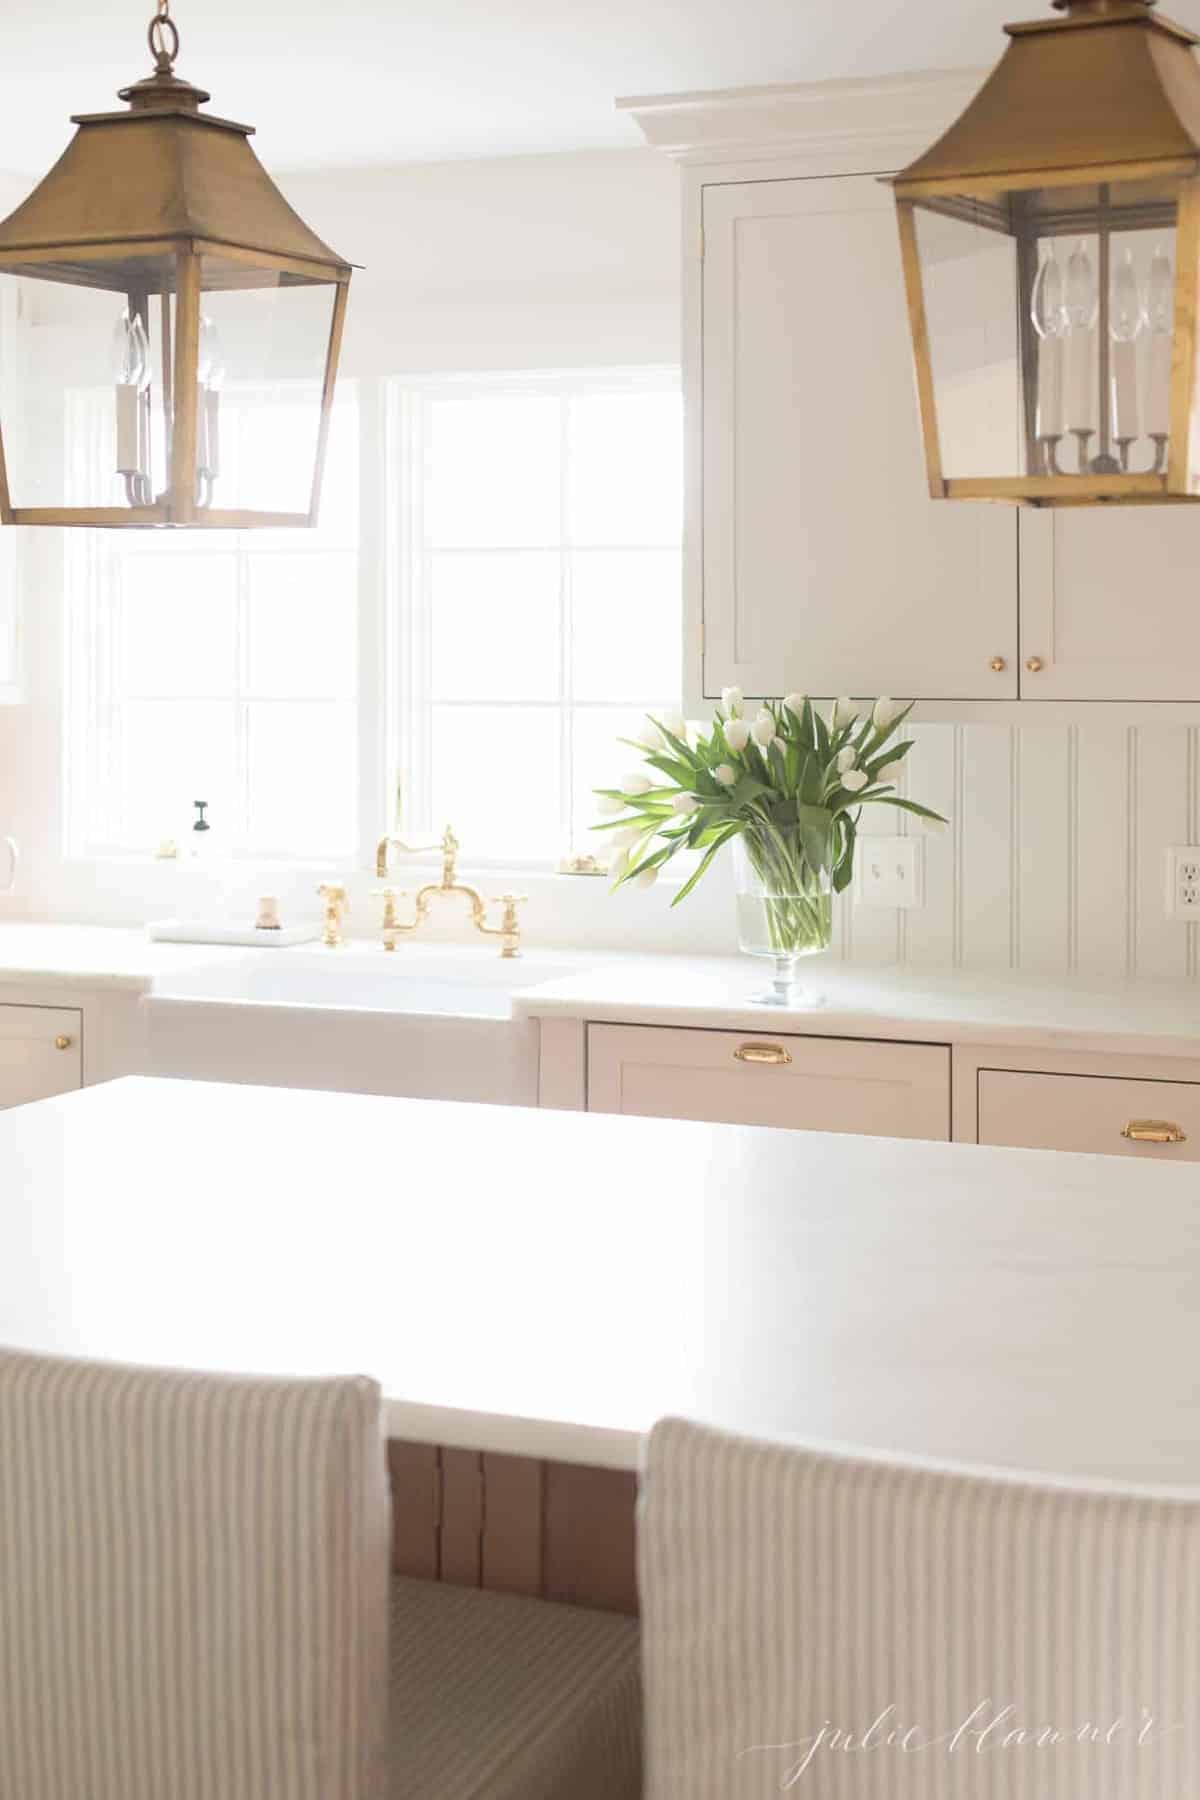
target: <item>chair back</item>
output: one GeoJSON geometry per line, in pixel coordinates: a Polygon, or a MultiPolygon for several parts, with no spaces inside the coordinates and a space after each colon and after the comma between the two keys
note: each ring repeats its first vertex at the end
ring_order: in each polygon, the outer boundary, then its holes
{"type": "Polygon", "coordinates": [[[375,1800],[382,1777],[387,1681],[388,1499],[379,1389],[369,1381],[240,1378],[88,1363],[0,1351],[0,1800],[375,1800]]]}
{"type": "Polygon", "coordinates": [[[646,1447],[639,1541],[649,1800],[764,1800],[783,1794],[829,1800],[1171,1800],[1200,1794],[1200,1495],[1089,1488],[755,1441],[669,1419],[655,1428],[646,1447]]]}

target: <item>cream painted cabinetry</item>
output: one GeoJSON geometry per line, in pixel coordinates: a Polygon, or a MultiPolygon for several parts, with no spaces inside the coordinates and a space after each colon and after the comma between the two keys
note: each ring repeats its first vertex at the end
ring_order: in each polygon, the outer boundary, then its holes
{"type": "Polygon", "coordinates": [[[978,1075],[978,1142],[991,1145],[1092,1152],[1160,1161],[1200,1162],[1200,1083],[1010,1070],[981,1069],[978,1075]]]}
{"type": "Polygon", "coordinates": [[[919,440],[893,201],[876,176],[714,183],[703,188],[702,458],[704,692],[709,699],[733,682],[752,695],[801,689],[817,695],[893,693],[927,698],[990,699],[1017,697],[1017,524],[1015,512],[998,507],[930,503],[919,440]]]}
{"type": "Polygon", "coordinates": [[[946,1046],[813,1037],[786,1034],[592,1024],[587,1033],[588,1107],[590,1111],[945,1141],[950,1137],[950,1052],[946,1046]]]}
{"type": "MultiPolygon", "coordinates": [[[[978,75],[951,72],[639,99],[628,103],[648,142],[683,163],[684,379],[687,408],[684,694],[688,712],[702,717],[731,682],[753,695],[800,689],[819,697],[886,692],[922,700],[921,719],[976,721],[1096,717],[1088,703],[1187,703],[1189,723],[1200,716],[1200,617],[1193,600],[1200,554],[1200,510],[1180,505],[1047,511],[932,501],[925,483],[894,208],[884,178],[933,143],[977,91],[978,75]]],[[[966,282],[987,277],[961,269],[962,368],[986,369],[991,344],[966,282]]]]}
{"type": "Polygon", "coordinates": [[[68,1092],[83,1086],[82,1035],[82,1013],[76,1010],[0,1003],[0,1110],[68,1092]]]}

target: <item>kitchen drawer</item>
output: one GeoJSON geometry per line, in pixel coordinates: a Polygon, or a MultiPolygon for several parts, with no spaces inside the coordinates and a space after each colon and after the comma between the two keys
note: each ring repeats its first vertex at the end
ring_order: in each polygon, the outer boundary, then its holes
{"type": "Polygon", "coordinates": [[[1170,1161],[1200,1161],[1200,1084],[1127,1078],[981,1069],[978,1074],[979,1122],[978,1139],[981,1144],[1091,1152],[1170,1161]],[[1183,1140],[1172,1142],[1136,1141],[1122,1135],[1126,1127],[1177,1127],[1183,1140]]]}
{"type": "Polygon", "coordinates": [[[949,1139],[950,1056],[949,1047],[800,1036],[770,1032],[732,1032],[640,1026],[592,1025],[588,1029],[588,1101],[589,1111],[938,1140],[949,1139]]]}
{"type": "Polygon", "coordinates": [[[0,1109],[62,1094],[82,1087],[82,1014],[76,1010],[0,1004],[0,1109]]]}

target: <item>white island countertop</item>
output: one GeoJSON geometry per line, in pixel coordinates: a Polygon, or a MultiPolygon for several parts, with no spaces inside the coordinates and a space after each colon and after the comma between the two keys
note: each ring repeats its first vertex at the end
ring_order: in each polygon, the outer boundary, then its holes
{"type": "Polygon", "coordinates": [[[641,1432],[670,1411],[752,1432],[804,1437],[1054,1473],[1200,1486],[1200,1187],[1194,1170],[1082,1156],[239,1087],[128,1080],[0,1114],[0,1342],[37,1351],[218,1370],[368,1372],[384,1385],[393,1434],[424,1441],[619,1466],[634,1464],[641,1432]]]}

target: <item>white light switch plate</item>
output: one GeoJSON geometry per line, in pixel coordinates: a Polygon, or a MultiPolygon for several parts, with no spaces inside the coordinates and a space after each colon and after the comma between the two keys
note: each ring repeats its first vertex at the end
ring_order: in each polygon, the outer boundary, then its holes
{"type": "Polygon", "coordinates": [[[857,842],[855,876],[855,897],[858,905],[897,908],[915,908],[924,904],[924,871],[923,844],[919,838],[860,836],[857,842]]]}
{"type": "Polygon", "coordinates": [[[1166,853],[1166,912],[1168,917],[1193,922],[1200,921],[1200,846],[1171,846],[1166,853]]]}

